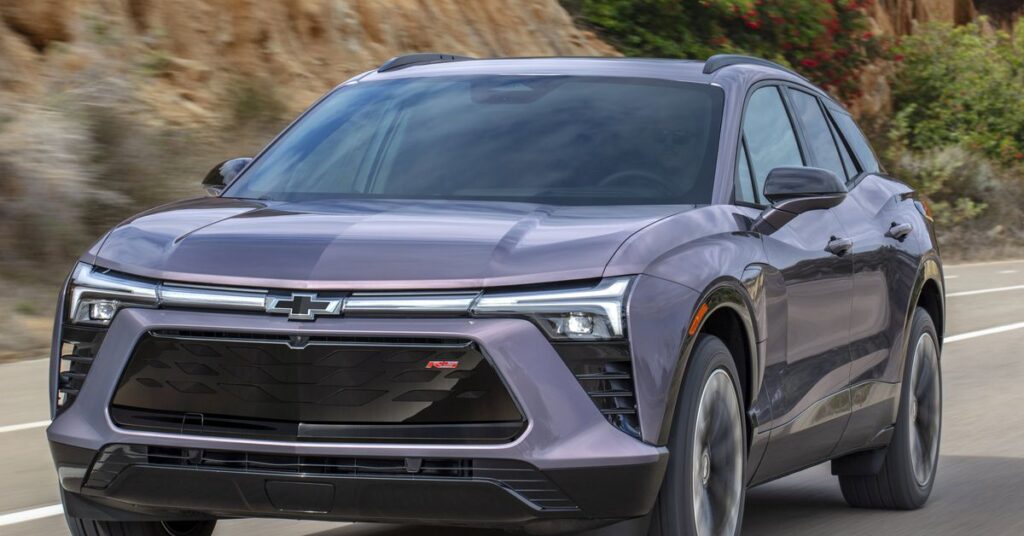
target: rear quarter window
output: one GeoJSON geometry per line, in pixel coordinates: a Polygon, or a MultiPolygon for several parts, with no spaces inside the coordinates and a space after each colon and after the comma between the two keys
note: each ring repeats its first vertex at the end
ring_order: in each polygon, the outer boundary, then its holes
{"type": "Polygon", "coordinates": [[[847,113],[831,109],[830,111],[843,136],[849,144],[861,166],[862,172],[876,172],[880,171],[879,165],[874,153],[863,134],[851,116],[847,113]]]}

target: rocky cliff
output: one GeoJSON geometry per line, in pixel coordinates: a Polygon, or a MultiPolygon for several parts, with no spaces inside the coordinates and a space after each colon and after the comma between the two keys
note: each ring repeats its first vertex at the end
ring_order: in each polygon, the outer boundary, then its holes
{"type": "MultiPolygon", "coordinates": [[[[240,87],[260,86],[276,94],[289,114],[299,110],[332,85],[391,56],[411,51],[439,51],[481,56],[578,55],[617,55],[615,50],[588,31],[579,28],[556,0],[0,0],[0,98],[32,101],[70,89],[100,100],[116,98],[120,104],[148,113],[147,121],[175,125],[203,124],[224,119],[225,96],[240,87]]],[[[944,0],[875,0],[867,8],[876,32],[896,36],[910,33],[918,22],[941,21],[960,24],[973,20],[981,9],[1005,25],[1016,19],[1022,0],[975,0],[944,0]]],[[[867,113],[884,112],[888,102],[884,65],[875,65],[864,74],[864,98],[853,107],[867,113]]]]}
{"type": "Polygon", "coordinates": [[[239,83],[272,85],[290,111],[302,108],[327,88],[394,55],[414,51],[438,51],[483,56],[576,55],[616,55],[614,50],[588,32],[576,28],[567,13],[555,0],[176,0],[0,0],[0,89],[11,95],[32,97],[73,86],[103,86],[105,91],[125,91],[166,121],[187,124],[216,117],[218,104],[226,91],[239,83]]]}

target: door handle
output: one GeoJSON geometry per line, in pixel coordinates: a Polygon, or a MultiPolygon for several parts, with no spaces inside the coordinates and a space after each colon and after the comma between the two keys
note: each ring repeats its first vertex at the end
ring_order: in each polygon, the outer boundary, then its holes
{"type": "Polygon", "coordinates": [[[907,237],[913,231],[913,226],[909,223],[899,223],[893,222],[886,234],[886,236],[901,241],[907,237]]]}
{"type": "Polygon", "coordinates": [[[826,250],[831,253],[838,256],[842,256],[851,250],[854,244],[852,239],[846,238],[839,238],[832,236],[826,248],[826,250]]]}

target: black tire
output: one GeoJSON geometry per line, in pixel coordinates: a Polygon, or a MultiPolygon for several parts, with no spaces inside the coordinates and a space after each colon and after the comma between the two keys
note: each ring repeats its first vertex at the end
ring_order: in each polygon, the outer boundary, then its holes
{"type": "Polygon", "coordinates": [[[735,536],[740,534],[745,500],[745,478],[747,445],[744,402],[733,357],[723,342],[714,336],[701,335],[694,348],[678,399],[669,441],[670,456],[665,477],[651,519],[649,536],[735,536]],[[707,406],[716,402],[707,402],[706,389],[711,389],[725,397],[723,373],[728,379],[728,394],[734,397],[736,413],[732,414],[732,403],[723,398],[718,402],[730,407],[721,409],[722,420],[705,428],[718,431],[706,437],[707,444],[719,444],[720,448],[702,446],[700,454],[694,455],[700,438],[696,437],[698,420],[707,423],[700,411],[702,398],[707,406]],[[712,513],[708,519],[712,523],[698,523],[694,497],[701,497],[701,493],[710,499],[704,505],[725,498],[718,508],[701,508],[712,513]],[[694,472],[699,466],[700,474],[694,472]]]}
{"type": "Polygon", "coordinates": [[[89,520],[78,518],[64,514],[72,536],[210,536],[214,530],[217,521],[160,522],[120,522],[89,520]]]}
{"type": "Polygon", "coordinates": [[[840,476],[839,480],[843,496],[850,506],[861,508],[910,510],[922,508],[930,496],[937,470],[939,443],[941,436],[941,372],[938,339],[933,321],[925,309],[917,308],[913,317],[904,370],[899,412],[891,443],[885,450],[885,460],[878,474],[866,476],[840,476]],[[934,383],[927,386],[934,399],[929,399],[914,390],[922,386],[920,373],[927,371],[934,383]],[[918,451],[914,444],[924,445],[922,430],[927,430],[928,435],[934,434],[932,441],[918,451]],[[921,344],[928,344],[928,338],[935,353],[931,356],[922,355],[921,344]],[[923,422],[932,417],[932,423],[923,422]],[[914,463],[921,459],[925,463],[914,463]]]}

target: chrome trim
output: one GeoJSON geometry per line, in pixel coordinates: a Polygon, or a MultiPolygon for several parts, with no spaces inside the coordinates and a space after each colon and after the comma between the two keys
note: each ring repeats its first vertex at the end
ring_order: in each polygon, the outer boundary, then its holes
{"type": "Polygon", "coordinates": [[[540,313],[589,312],[607,317],[613,335],[618,336],[624,335],[624,309],[625,297],[632,279],[628,277],[604,279],[592,288],[528,292],[514,292],[483,294],[472,308],[472,314],[497,315],[507,315],[540,313]]]}
{"type": "MultiPolygon", "coordinates": [[[[475,344],[470,340],[457,344],[440,342],[432,343],[420,343],[357,341],[325,341],[309,340],[303,342],[303,346],[371,347],[431,348],[445,348],[456,349],[467,348],[475,344]]],[[[154,338],[206,342],[219,342],[263,344],[271,344],[293,346],[293,341],[286,339],[265,339],[227,336],[221,337],[186,335],[179,335],[162,332],[158,330],[154,330],[147,333],[154,338]]],[[[318,334],[311,334],[304,337],[316,337],[318,334]]]]}
{"type": "Polygon", "coordinates": [[[153,282],[114,273],[80,262],[73,271],[69,292],[68,319],[74,320],[83,301],[96,298],[115,301],[119,307],[174,307],[265,312],[269,314],[287,312],[283,310],[274,310],[279,301],[300,296],[331,301],[328,310],[317,310],[316,314],[340,315],[377,314],[435,314],[485,316],[521,316],[542,313],[588,312],[606,318],[612,334],[618,338],[624,335],[625,299],[633,277],[606,278],[589,288],[530,291],[510,291],[486,292],[481,290],[444,292],[358,292],[335,298],[320,297],[310,292],[283,292],[279,294],[265,289],[254,289],[196,286],[175,283],[153,282]]]}
{"type": "Polygon", "coordinates": [[[393,294],[383,293],[355,293],[346,299],[343,308],[343,313],[376,312],[428,312],[468,314],[473,304],[482,293],[478,292],[454,293],[393,294]]]}
{"type": "Polygon", "coordinates": [[[185,307],[208,308],[261,311],[265,310],[267,291],[255,291],[225,290],[208,288],[188,287],[176,285],[162,284],[159,288],[160,305],[175,307],[185,307]]]}
{"type": "Polygon", "coordinates": [[[123,301],[135,305],[155,307],[159,304],[159,285],[145,281],[122,277],[96,271],[94,266],[82,263],[78,263],[74,269],[68,294],[68,319],[72,320],[76,318],[84,301],[95,298],[116,300],[120,306],[123,301]]]}

